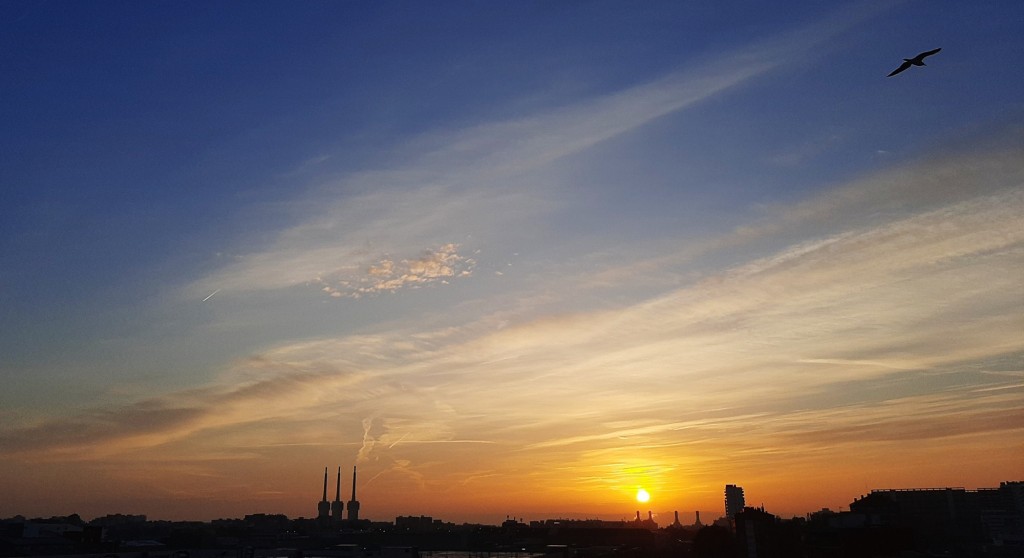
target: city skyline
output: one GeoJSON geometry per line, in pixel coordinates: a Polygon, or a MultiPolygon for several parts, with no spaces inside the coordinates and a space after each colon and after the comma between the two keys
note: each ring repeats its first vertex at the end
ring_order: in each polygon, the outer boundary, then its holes
{"type": "MultiPolygon", "coordinates": [[[[573,512],[558,515],[529,517],[518,514],[505,514],[490,521],[468,522],[463,524],[501,525],[551,522],[561,520],[585,523],[589,521],[606,522],[606,526],[617,523],[644,523],[643,529],[655,529],[686,527],[693,528],[730,523],[736,513],[746,510],[767,511],[764,505],[748,505],[745,501],[742,486],[729,484],[724,487],[724,502],[721,510],[678,510],[665,511],[641,510],[643,502],[639,502],[633,517],[608,515],[604,516],[573,512]],[[713,513],[701,521],[700,511],[713,513]]],[[[459,524],[445,519],[422,514],[398,514],[390,517],[358,518],[359,504],[356,500],[356,516],[343,514],[342,509],[347,506],[335,506],[340,502],[341,480],[340,475],[336,481],[335,501],[327,501],[328,480],[325,474],[322,499],[316,503],[316,512],[311,515],[288,516],[270,511],[248,513],[244,516],[281,516],[296,520],[304,520],[326,532],[361,525],[357,530],[364,529],[373,523],[396,523],[402,519],[422,519],[451,524],[459,524]]],[[[998,487],[874,487],[853,498],[848,506],[842,506],[837,509],[825,508],[813,509],[791,517],[777,516],[781,519],[808,519],[815,516],[850,512],[855,513],[853,506],[866,501],[879,494],[911,495],[915,498],[922,494],[928,497],[948,493],[963,494],[1019,491],[1022,481],[1001,481],[998,487]]],[[[134,518],[149,521],[211,521],[237,519],[242,517],[220,517],[208,519],[184,519],[170,520],[138,514],[116,512],[93,517],[86,516],[76,513],[46,517],[26,517],[23,513],[1,519],[24,518],[27,522],[75,516],[86,522],[106,518],[134,518]]]]}
{"type": "Polygon", "coordinates": [[[421,514],[464,523],[507,516],[631,518],[635,512],[720,511],[724,484],[745,486],[747,502],[787,517],[845,505],[871,487],[994,486],[1024,471],[1024,104],[1024,42],[1020,1],[809,3],[595,2],[138,3],[4,2],[0,15],[0,405],[0,516],[129,513],[169,519],[209,519],[265,512],[313,518],[322,467],[358,467],[361,518],[421,514]],[[887,78],[905,57],[940,48],[926,64],[887,78]]]}
{"type": "Polygon", "coordinates": [[[773,514],[761,506],[745,506],[742,486],[726,485],[723,492],[726,515],[709,524],[700,521],[699,510],[693,523],[684,524],[676,510],[669,525],[659,525],[651,512],[617,520],[547,518],[539,520],[508,516],[499,524],[459,524],[424,515],[395,516],[394,521],[340,517],[341,475],[338,469],[334,504],[327,502],[328,476],[325,468],[323,493],[315,519],[264,513],[247,514],[240,518],[219,518],[207,522],[155,520],[144,515],[114,514],[85,520],[77,514],[45,518],[0,518],[0,542],[4,556],[64,555],[91,556],[101,552],[137,553],[143,558],[154,552],[172,552],[176,556],[191,555],[306,556],[400,557],[435,556],[600,556],[677,557],[750,556],[891,556],[917,552],[940,556],[1017,557],[1024,539],[1024,481],[1002,481],[997,488],[917,488],[877,489],[852,501],[847,511],[824,509],[789,519],[773,514]]]}

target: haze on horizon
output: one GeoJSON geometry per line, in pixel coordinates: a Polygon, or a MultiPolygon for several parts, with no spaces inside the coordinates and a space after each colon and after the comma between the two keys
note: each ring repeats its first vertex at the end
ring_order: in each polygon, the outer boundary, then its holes
{"type": "Polygon", "coordinates": [[[380,520],[423,514],[458,522],[569,515],[618,519],[640,510],[721,513],[723,485],[742,484],[749,502],[784,516],[843,506],[872,488],[945,486],[990,487],[1024,472],[1024,73],[1024,3],[1010,2],[777,2],[750,8],[749,2],[464,2],[146,3],[6,2],[0,5],[0,468],[0,517],[139,513],[161,519],[208,519],[260,512],[313,517],[324,468],[359,466],[361,516],[380,520]],[[926,66],[885,78],[903,58],[939,47],[926,66]]]}

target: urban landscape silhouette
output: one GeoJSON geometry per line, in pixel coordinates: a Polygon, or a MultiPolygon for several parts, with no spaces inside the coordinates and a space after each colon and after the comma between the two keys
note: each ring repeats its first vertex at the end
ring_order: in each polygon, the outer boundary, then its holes
{"type": "Polygon", "coordinates": [[[37,556],[128,558],[281,558],[522,557],[783,558],[851,558],[931,556],[1013,558],[1024,555],[1024,481],[1001,482],[998,488],[922,488],[876,489],[851,501],[848,511],[818,510],[800,517],[782,518],[761,507],[746,506],[743,486],[725,484],[723,515],[704,525],[697,510],[694,523],[683,525],[676,510],[672,522],[660,526],[649,510],[644,519],[638,509],[633,520],[568,519],[564,518],[529,520],[509,517],[499,525],[455,524],[428,516],[398,516],[391,520],[359,519],[360,502],[355,499],[356,471],[353,467],[352,497],[347,504],[349,514],[344,518],[339,467],[334,502],[327,501],[328,481],[326,468],[322,495],[315,518],[289,518],[284,515],[262,513],[206,522],[151,520],[144,515],[113,514],[86,520],[77,515],[29,519],[19,516],[0,520],[0,557],[37,556]]]}

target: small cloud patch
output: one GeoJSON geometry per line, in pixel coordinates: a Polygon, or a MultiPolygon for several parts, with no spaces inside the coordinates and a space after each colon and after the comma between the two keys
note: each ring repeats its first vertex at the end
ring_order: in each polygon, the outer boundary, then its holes
{"type": "Polygon", "coordinates": [[[458,244],[450,243],[428,251],[417,258],[397,260],[387,256],[365,268],[365,271],[357,276],[341,277],[318,277],[316,283],[320,285],[322,291],[336,298],[359,298],[384,292],[395,292],[404,288],[416,288],[435,283],[448,284],[450,279],[471,276],[476,264],[476,260],[458,254],[458,244]]]}

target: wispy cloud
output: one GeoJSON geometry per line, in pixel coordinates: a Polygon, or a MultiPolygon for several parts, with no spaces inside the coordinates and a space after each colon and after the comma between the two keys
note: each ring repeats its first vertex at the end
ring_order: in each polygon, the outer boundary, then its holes
{"type": "MultiPolygon", "coordinates": [[[[1020,158],[1007,170],[1005,159],[977,156],[978,174],[1001,178],[1001,184],[918,212],[908,206],[885,222],[858,227],[856,215],[847,215],[848,229],[795,242],[771,254],[717,271],[694,283],[625,307],[496,321],[486,314],[474,322],[433,331],[413,322],[389,331],[287,343],[240,362],[213,386],[115,409],[104,409],[2,434],[4,452],[89,458],[225,432],[240,447],[252,446],[247,430],[277,423],[280,437],[262,435],[258,444],[296,443],[313,416],[362,424],[362,446],[351,449],[363,462],[398,463],[408,472],[424,463],[423,443],[494,442],[484,455],[507,456],[510,450],[536,456],[577,446],[614,451],[623,445],[670,449],[700,440],[747,444],[752,427],[775,440],[780,449],[852,437],[864,442],[945,437],[1018,428],[1022,403],[1017,374],[988,375],[974,363],[1024,353],[1020,332],[1024,230],[1018,225],[1024,206],[1020,158]],[[894,398],[873,386],[899,379],[902,397],[894,398]],[[965,377],[958,385],[941,383],[950,370],[965,377]]],[[[814,203],[838,212],[859,211],[870,221],[875,208],[849,192],[814,203]]],[[[891,188],[914,192],[933,179],[924,162],[920,173],[907,172],[891,188]]],[[[969,191],[974,174],[944,175],[969,191]]],[[[397,276],[394,267],[375,271],[382,279],[397,276]]],[[[446,256],[428,259],[442,269],[446,256]]],[[[306,437],[312,442],[321,432],[314,427],[306,437]]]]}
{"type": "Polygon", "coordinates": [[[820,51],[827,40],[875,12],[863,7],[836,15],[829,25],[818,24],[713,57],[640,85],[514,119],[430,133],[403,145],[390,167],[355,172],[336,179],[330,179],[297,202],[297,224],[280,232],[270,244],[250,248],[222,269],[194,283],[189,290],[195,297],[223,288],[225,295],[314,284],[336,298],[392,291],[419,281],[403,281],[397,272],[388,283],[379,281],[378,272],[404,261],[413,266],[423,252],[458,245],[470,251],[500,236],[507,241],[512,231],[544,230],[544,217],[558,206],[551,194],[553,177],[537,174],[549,164],[737,87],[784,64],[794,63],[820,51]]]}

